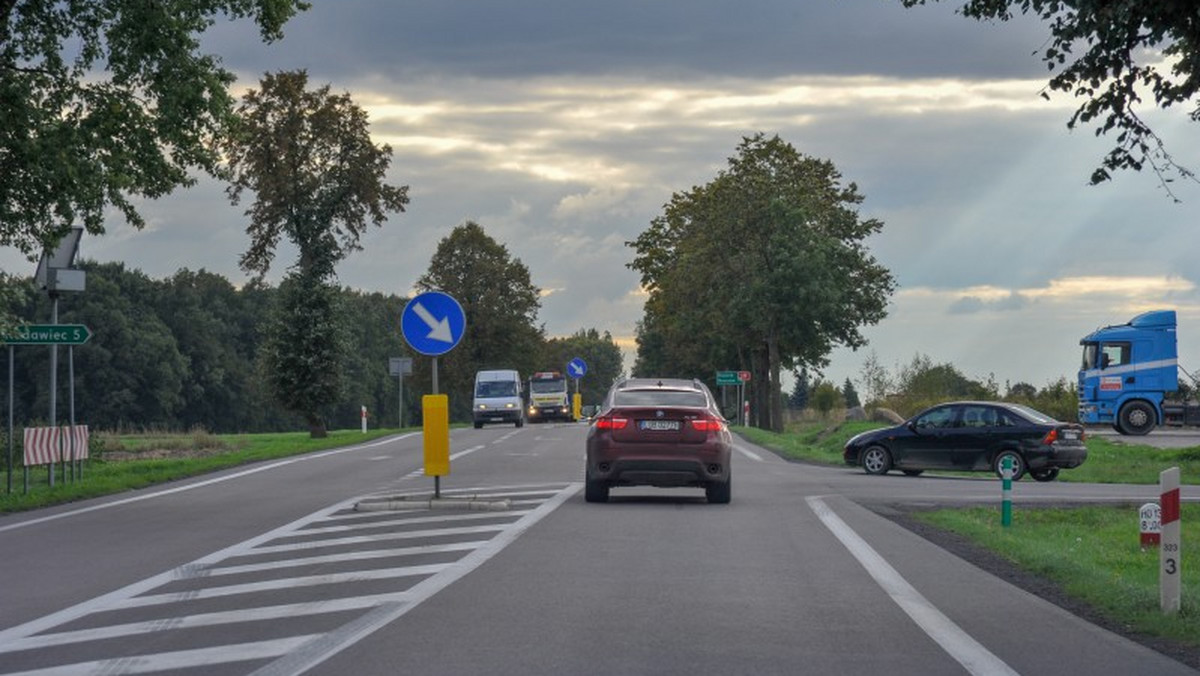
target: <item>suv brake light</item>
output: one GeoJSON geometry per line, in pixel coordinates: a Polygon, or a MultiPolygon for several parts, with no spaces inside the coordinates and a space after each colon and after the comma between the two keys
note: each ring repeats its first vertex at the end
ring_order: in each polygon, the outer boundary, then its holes
{"type": "Polygon", "coordinates": [[[711,418],[699,418],[690,420],[690,422],[693,428],[699,431],[712,432],[721,431],[723,424],[721,421],[711,418]]]}
{"type": "Polygon", "coordinates": [[[597,429],[612,429],[617,430],[625,428],[628,423],[628,418],[624,418],[612,416],[599,417],[594,423],[597,429]]]}

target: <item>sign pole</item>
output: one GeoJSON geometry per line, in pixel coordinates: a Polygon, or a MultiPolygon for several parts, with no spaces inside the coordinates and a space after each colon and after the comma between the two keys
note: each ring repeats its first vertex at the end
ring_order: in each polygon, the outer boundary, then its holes
{"type": "Polygon", "coordinates": [[[14,392],[14,357],[13,346],[9,344],[8,351],[8,401],[9,405],[8,418],[7,453],[7,477],[6,481],[7,489],[7,493],[11,495],[12,489],[13,456],[14,404],[13,400],[14,392]]]}
{"type": "Polygon", "coordinates": [[[404,425],[403,420],[403,380],[404,378],[403,373],[398,373],[398,389],[399,393],[398,398],[398,414],[399,428],[403,429],[404,425]]]}
{"type": "MultiPolygon", "coordinates": [[[[49,404],[50,428],[56,427],[57,377],[58,344],[51,344],[50,373],[50,399],[49,404]]],[[[58,297],[56,293],[51,293],[52,303],[52,324],[58,325],[58,297]]],[[[50,488],[55,488],[55,463],[52,458],[48,466],[48,479],[50,488]]]]}
{"type": "Polygon", "coordinates": [[[1180,511],[1180,469],[1175,467],[1160,472],[1160,502],[1161,514],[1160,557],[1160,601],[1161,609],[1164,614],[1177,614],[1181,607],[1181,567],[1182,561],[1180,511]]]}

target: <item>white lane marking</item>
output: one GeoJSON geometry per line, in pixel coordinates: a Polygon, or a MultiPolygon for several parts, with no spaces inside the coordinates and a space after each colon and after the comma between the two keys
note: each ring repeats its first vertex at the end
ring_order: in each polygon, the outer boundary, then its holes
{"type": "Polygon", "coordinates": [[[285,545],[277,545],[257,547],[251,552],[244,554],[263,554],[302,550],[344,545],[367,544],[391,540],[452,535],[465,535],[504,531],[509,524],[439,529],[390,533],[372,536],[357,536],[333,539],[311,541],[285,545]]]}
{"type": "Polygon", "coordinates": [[[573,483],[492,539],[483,547],[472,552],[445,571],[419,583],[409,590],[411,601],[407,603],[391,603],[382,605],[361,618],[335,631],[317,638],[309,644],[257,670],[251,676],[290,676],[302,673],[316,666],[402,616],[429,598],[474,570],[501,551],[543,518],[551,513],[579,491],[583,484],[573,483]]]}
{"type": "Polygon", "coordinates": [[[0,646],[0,653],[14,652],[86,642],[150,634],[163,631],[290,618],[372,608],[386,602],[402,601],[407,597],[407,591],[387,594],[332,599],[325,601],[297,603],[175,617],[40,635],[22,639],[0,646]]]}
{"type": "MultiPolygon", "coordinates": [[[[450,455],[448,460],[453,461],[482,449],[485,448],[485,445],[478,445],[450,455]]],[[[424,466],[410,473],[404,477],[404,479],[422,476],[424,475],[424,466]]]]}
{"type": "Polygon", "coordinates": [[[314,635],[293,637],[258,642],[147,655],[133,656],[56,666],[48,668],[12,673],[7,676],[82,676],[136,674],[218,664],[273,658],[286,654],[318,636],[314,635]]]}
{"type": "MultiPolygon", "coordinates": [[[[352,525],[344,525],[305,529],[296,531],[293,536],[302,537],[317,534],[360,531],[367,529],[428,523],[440,523],[502,518],[516,516],[523,516],[528,510],[522,511],[509,511],[465,514],[448,514],[436,516],[401,518],[362,522],[352,525]]],[[[373,514],[378,517],[379,512],[373,514]]]]}
{"type": "Polygon", "coordinates": [[[404,435],[386,438],[365,444],[298,456],[226,475],[190,484],[69,511],[4,526],[0,526],[0,532],[12,530],[113,507],[155,498],[203,487],[235,479],[299,462],[366,449],[415,436],[416,432],[404,435]]]}
{"type": "Polygon", "coordinates": [[[928,601],[864,540],[833,512],[819,496],[805,498],[810,507],[822,522],[842,543],[892,599],[931,638],[970,673],[983,676],[1017,676],[1017,672],[965,632],[928,601]]]}
{"type": "Polygon", "coordinates": [[[197,571],[196,577],[203,578],[257,572],[331,563],[338,563],[386,558],[469,551],[485,544],[485,540],[436,545],[431,545],[375,550],[359,551],[329,555],[290,559],[254,564],[228,566],[197,571]]]}
{"type": "Polygon", "coordinates": [[[735,445],[735,448],[741,453],[747,457],[755,461],[759,462],[763,462],[763,458],[750,450],[739,445],[735,445]]]}
{"type": "Polygon", "coordinates": [[[365,581],[393,579],[403,577],[433,575],[442,571],[453,564],[447,563],[359,571],[343,573],[275,579],[267,581],[141,596],[128,599],[114,606],[119,609],[136,608],[173,603],[284,589],[365,581]]]}
{"type": "Polygon", "coordinates": [[[122,603],[127,599],[157,588],[172,581],[189,577],[194,570],[212,565],[233,557],[243,556],[258,552],[254,549],[264,543],[280,538],[309,523],[350,508],[357,502],[359,498],[352,498],[306,516],[250,539],[203,557],[193,562],[142,580],[76,605],[29,622],[0,631],[0,645],[4,645],[13,640],[30,636],[94,613],[110,609],[122,603]]]}

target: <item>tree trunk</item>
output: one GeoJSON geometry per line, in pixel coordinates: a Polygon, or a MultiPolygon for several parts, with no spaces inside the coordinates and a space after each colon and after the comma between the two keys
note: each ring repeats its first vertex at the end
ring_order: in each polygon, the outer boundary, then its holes
{"type": "Polygon", "coordinates": [[[783,417],[780,374],[780,359],[778,349],[778,342],[773,333],[768,339],[768,358],[769,380],[767,388],[767,410],[769,414],[769,429],[774,432],[783,433],[783,417]]]}
{"type": "Polygon", "coordinates": [[[310,438],[317,439],[322,439],[328,436],[325,422],[322,418],[311,417],[307,420],[310,431],[310,438]]]}

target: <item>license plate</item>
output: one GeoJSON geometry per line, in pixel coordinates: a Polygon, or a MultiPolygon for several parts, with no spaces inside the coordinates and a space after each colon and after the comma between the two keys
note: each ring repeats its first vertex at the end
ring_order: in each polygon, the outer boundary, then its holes
{"type": "Polygon", "coordinates": [[[1073,430],[1065,430],[1063,433],[1063,439],[1073,441],[1078,440],[1079,437],[1077,432],[1073,430]]]}
{"type": "Polygon", "coordinates": [[[680,423],[676,420],[643,420],[639,422],[640,429],[654,431],[676,431],[680,429],[680,423]]]}

